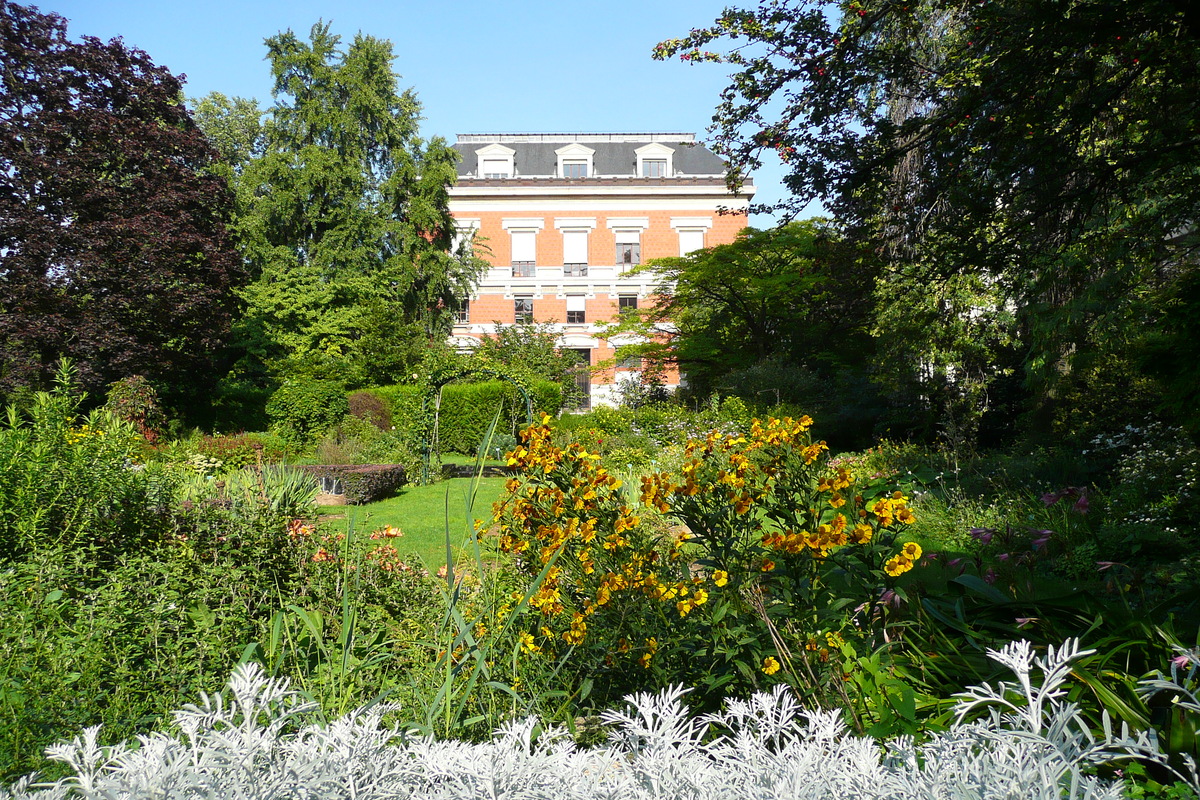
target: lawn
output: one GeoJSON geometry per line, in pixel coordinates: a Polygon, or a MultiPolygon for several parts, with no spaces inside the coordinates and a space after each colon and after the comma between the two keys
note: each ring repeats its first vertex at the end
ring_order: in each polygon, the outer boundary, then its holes
{"type": "Polygon", "coordinates": [[[460,549],[467,543],[476,519],[489,519],[493,504],[503,493],[504,478],[483,478],[478,480],[477,492],[473,508],[467,512],[468,496],[475,479],[455,478],[428,485],[408,485],[391,498],[360,506],[329,506],[321,509],[321,517],[336,530],[347,530],[352,526],[356,535],[366,534],[387,525],[399,528],[405,536],[392,542],[401,553],[414,555],[433,571],[446,562],[446,532],[448,529],[453,548],[460,549]]]}

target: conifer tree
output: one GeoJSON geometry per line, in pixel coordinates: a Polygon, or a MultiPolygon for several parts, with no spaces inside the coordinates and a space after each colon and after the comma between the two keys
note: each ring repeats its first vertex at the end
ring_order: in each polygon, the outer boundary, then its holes
{"type": "Polygon", "coordinates": [[[257,280],[247,291],[248,313],[242,327],[249,353],[278,372],[303,371],[351,380],[390,378],[377,372],[386,364],[395,367],[396,353],[379,354],[377,328],[380,323],[437,344],[448,332],[452,310],[469,289],[481,263],[472,257],[451,255],[455,229],[448,208],[448,188],[455,177],[456,154],[440,138],[425,142],[418,135],[420,106],[412,90],[399,91],[391,42],[360,34],[343,50],[327,24],[317,23],[306,43],[289,30],[267,40],[268,56],[275,81],[262,155],[247,162],[236,181],[242,213],[238,225],[244,252],[257,280]],[[360,353],[361,341],[373,343],[360,353]]]}

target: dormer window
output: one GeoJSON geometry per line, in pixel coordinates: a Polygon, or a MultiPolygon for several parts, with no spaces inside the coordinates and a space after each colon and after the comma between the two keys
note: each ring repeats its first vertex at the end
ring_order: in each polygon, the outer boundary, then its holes
{"type": "Polygon", "coordinates": [[[558,176],[562,178],[573,179],[585,178],[594,174],[593,161],[594,150],[578,143],[571,143],[555,151],[558,158],[558,176]]]}
{"type": "Polygon", "coordinates": [[[641,177],[658,178],[667,177],[667,159],[645,159],[640,163],[642,164],[641,177]]]}
{"type": "Polygon", "coordinates": [[[477,176],[486,179],[506,179],[515,176],[514,161],[515,150],[498,144],[492,144],[475,151],[477,158],[477,176]]]}
{"type": "Polygon", "coordinates": [[[642,177],[651,178],[665,178],[670,177],[674,174],[673,159],[674,150],[660,143],[654,142],[638,148],[634,151],[637,159],[637,165],[636,174],[642,177]]]}

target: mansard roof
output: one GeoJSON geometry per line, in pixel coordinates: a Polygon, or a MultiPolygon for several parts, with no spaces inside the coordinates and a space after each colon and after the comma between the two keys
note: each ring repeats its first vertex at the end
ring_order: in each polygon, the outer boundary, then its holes
{"type": "Polygon", "coordinates": [[[477,151],[498,144],[513,151],[514,178],[555,177],[558,173],[558,151],[572,144],[578,144],[592,150],[592,175],[596,177],[637,177],[637,150],[651,144],[657,144],[670,149],[673,177],[725,176],[726,165],[716,154],[695,140],[693,133],[590,133],[568,134],[543,133],[539,134],[459,134],[453,147],[463,157],[457,167],[459,177],[477,177],[478,160],[477,151]]]}

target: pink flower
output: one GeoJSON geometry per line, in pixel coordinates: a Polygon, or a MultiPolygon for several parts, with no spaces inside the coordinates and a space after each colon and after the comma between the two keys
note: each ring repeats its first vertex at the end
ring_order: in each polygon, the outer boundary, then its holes
{"type": "Polygon", "coordinates": [[[972,537],[984,544],[990,544],[996,532],[994,529],[986,528],[972,528],[968,531],[972,537]]]}
{"type": "Polygon", "coordinates": [[[1191,663],[1192,659],[1189,654],[1182,654],[1170,660],[1175,669],[1183,669],[1188,667],[1191,663]]]}

